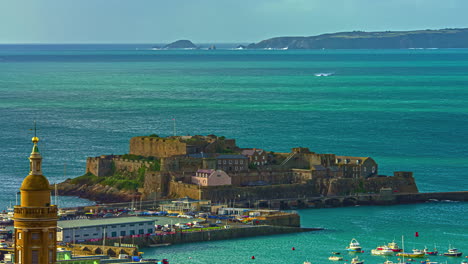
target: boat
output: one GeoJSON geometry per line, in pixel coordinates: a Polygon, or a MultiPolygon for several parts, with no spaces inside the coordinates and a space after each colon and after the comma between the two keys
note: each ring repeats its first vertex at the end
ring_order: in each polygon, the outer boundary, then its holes
{"type": "Polygon", "coordinates": [[[315,73],[314,76],[319,77],[325,77],[333,75],[333,73],[315,73]]]}
{"type": "Polygon", "coordinates": [[[397,256],[407,257],[412,258],[420,258],[425,256],[425,253],[422,251],[418,249],[413,249],[412,252],[402,252],[397,254],[397,256]]]}
{"type": "Polygon", "coordinates": [[[310,264],[312,263],[308,261],[304,261],[303,264],[310,264]]]}
{"type": "Polygon", "coordinates": [[[361,247],[359,242],[354,238],[353,238],[350,243],[348,247],[346,249],[349,251],[356,252],[360,252],[362,251],[362,247],[361,247]]]}
{"type": "Polygon", "coordinates": [[[428,259],[425,260],[420,262],[422,264],[438,264],[438,262],[431,261],[428,259]]]}
{"type": "Polygon", "coordinates": [[[342,253],[338,252],[332,252],[332,254],[336,255],[340,255],[342,253]]]}
{"type": "Polygon", "coordinates": [[[335,256],[331,256],[327,259],[334,261],[339,261],[343,260],[343,257],[335,256]]]}
{"type": "Polygon", "coordinates": [[[423,250],[426,255],[438,255],[438,252],[436,248],[433,249],[433,251],[429,251],[426,246],[424,249],[425,250],[423,250]]]}
{"type": "Polygon", "coordinates": [[[459,249],[453,248],[449,248],[447,252],[443,253],[444,256],[447,256],[458,257],[462,256],[463,253],[459,251],[457,250],[459,249]]]}
{"type": "Polygon", "coordinates": [[[382,264],[397,264],[392,261],[388,260],[387,260],[382,264]]]}
{"type": "Polygon", "coordinates": [[[361,260],[357,257],[353,258],[352,259],[351,264],[363,264],[364,262],[364,260],[361,260]]]}
{"type": "Polygon", "coordinates": [[[381,246],[375,249],[372,249],[371,252],[372,255],[385,256],[393,255],[394,253],[389,247],[385,246],[381,246]]]}
{"type": "Polygon", "coordinates": [[[392,243],[388,243],[388,245],[387,245],[389,249],[390,249],[394,252],[401,252],[402,250],[395,241],[390,242],[392,243]]]}

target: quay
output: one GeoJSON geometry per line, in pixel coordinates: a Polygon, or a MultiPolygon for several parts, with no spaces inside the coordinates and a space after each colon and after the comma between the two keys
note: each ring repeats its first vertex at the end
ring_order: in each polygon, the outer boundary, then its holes
{"type": "MultiPolygon", "coordinates": [[[[387,189],[382,189],[380,193],[360,193],[351,195],[335,196],[323,196],[301,197],[274,199],[268,199],[252,201],[246,200],[235,200],[231,203],[237,207],[283,209],[290,209],[321,208],[350,206],[361,205],[391,205],[400,204],[421,203],[435,201],[460,201],[458,202],[468,201],[468,191],[448,192],[412,193],[397,193],[387,189]]],[[[135,207],[141,210],[145,210],[156,209],[162,203],[170,200],[148,200],[136,202],[108,203],[98,204],[90,206],[72,207],[62,208],[62,210],[88,210],[91,208],[95,210],[122,208],[130,208],[135,207]]]]}

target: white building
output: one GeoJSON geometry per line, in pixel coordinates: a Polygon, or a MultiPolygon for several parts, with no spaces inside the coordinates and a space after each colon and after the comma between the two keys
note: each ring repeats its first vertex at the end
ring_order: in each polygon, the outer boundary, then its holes
{"type": "Polygon", "coordinates": [[[117,218],[82,219],[72,220],[58,221],[57,241],[61,241],[67,243],[81,242],[92,239],[103,239],[104,234],[106,238],[115,238],[136,235],[145,235],[154,233],[155,227],[155,217],[119,217],[117,218]]]}

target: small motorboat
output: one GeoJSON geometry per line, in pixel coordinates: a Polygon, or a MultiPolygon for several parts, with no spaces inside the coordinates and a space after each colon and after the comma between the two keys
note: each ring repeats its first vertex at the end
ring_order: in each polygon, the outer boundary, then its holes
{"type": "Polygon", "coordinates": [[[304,261],[303,264],[310,264],[312,263],[308,261],[304,261]]]}
{"type": "Polygon", "coordinates": [[[393,250],[392,250],[387,246],[381,246],[374,249],[372,249],[371,252],[372,255],[385,256],[393,255],[394,254],[393,250]]]}
{"type": "Polygon", "coordinates": [[[353,258],[352,259],[351,264],[364,264],[364,260],[361,260],[357,257],[353,258]]]}
{"type": "Polygon", "coordinates": [[[425,260],[420,262],[422,264],[438,264],[438,262],[431,261],[428,259],[425,260]]]}
{"type": "Polygon", "coordinates": [[[342,253],[338,252],[332,252],[332,254],[336,255],[340,255],[342,253]]]}
{"type": "Polygon", "coordinates": [[[394,252],[401,252],[402,250],[395,241],[390,242],[392,243],[388,243],[388,245],[387,245],[389,249],[390,249],[394,252]]]}
{"type": "Polygon", "coordinates": [[[407,257],[412,258],[420,258],[425,256],[425,253],[422,251],[418,249],[413,249],[412,252],[402,252],[397,254],[397,256],[407,257]]]}
{"type": "Polygon", "coordinates": [[[426,255],[438,255],[438,250],[435,248],[434,247],[433,251],[429,251],[426,246],[424,249],[425,250],[423,250],[426,255]]]}
{"type": "Polygon", "coordinates": [[[343,260],[343,257],[335,256],[331,256],[327,259],[334,261],[339,261],[343,260]]]}
{"type": "Polygon", "coordinates": [[[348,247],[346,248],[348,251],[355,252],[360,252],[362,251],[362,247],[361,247],[359,242],[354,238],[353,238],[350,243],[348,247]]]}
{"type": "Polygon", "coordinates": [[[445,256],[458,257],[462,256],[463,253],[459,251],[457,250],[459,249],[453,248],[449,248],[448,251],[443,254],[445,256]]]}

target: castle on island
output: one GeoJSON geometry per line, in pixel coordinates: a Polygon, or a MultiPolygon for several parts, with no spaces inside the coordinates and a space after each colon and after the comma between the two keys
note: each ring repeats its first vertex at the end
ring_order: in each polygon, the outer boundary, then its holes
{"type": "Polygon", "coordinates": [[[143,183],[139,190],[145,199],[190,197],[196,199],[203,199],[217,201],[228,199],[246,200],[287,198],[326,195],[346,195],[358,193],[379,192],[381,188],[391,189],[396,192],[404,192],[413,193],[418,192],[412,172],[395,172],[393,176],[379,175],[378,164],[370,157],[357,157],[315,153],[304,147],[292,148],[290,153],[279,153],[256,148],[239,148],[235,140],[213,135],[201,136],[180,136],[162,137],[152,135],[131,138],[129,155],[105,155],[97,157],[89,157],[87,161],[86,172],[99,177],[109,177],[116,173],[133,177],[139,176],[143,183]]]}

